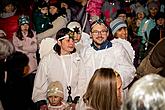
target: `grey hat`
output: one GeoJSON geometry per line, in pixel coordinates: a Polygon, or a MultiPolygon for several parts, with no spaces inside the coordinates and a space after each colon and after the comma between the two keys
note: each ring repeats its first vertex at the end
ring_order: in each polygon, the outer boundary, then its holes
{"type": "Polygon", "coordinates": [[[110,27],[113,35],[117,32],[116,31],[123,27],[127,27],[126,23],[125,23],[122,19],[118,18],[114,20],[110,23],[110,27]]]}
{"type": "Polygon", "coordinates": [[[141,6],[136,9],[136,14],[140,13],[141,12],[142,12],[146,15],[147,14],[145,8],[141,6]]]}

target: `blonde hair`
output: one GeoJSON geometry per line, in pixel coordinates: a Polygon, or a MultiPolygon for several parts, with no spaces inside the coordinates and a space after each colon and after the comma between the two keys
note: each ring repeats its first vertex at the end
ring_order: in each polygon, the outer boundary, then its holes
{"type": "Polygon", "coordinates": [[[2,60],[6,58],[7,58],[7,56],[11,55],[15,50],[13,45],[10,41],[6,40],[8,39],[0,38],[0,60],[2,60]]]}
{"type": "Polygon", "coordinates": [[[124,110],[165,110],[165,78],[160,76],[156,74],[150,74],[141,78],[133,84],[133,85],[130,89],[127,100],[124,102],[126,102],[123,107],[124,110]]]}
{"type": "Polygon", "coordinates": [[[89,83],[86,93],[84,94],[83,99],[87,106],[91,107],[96,110],[118,110],[119,104],[118,105],[117,92],[117,82],[116,77],[119,76],[117,72],[110,68],[101,68],[96,70],[89,83]]]}

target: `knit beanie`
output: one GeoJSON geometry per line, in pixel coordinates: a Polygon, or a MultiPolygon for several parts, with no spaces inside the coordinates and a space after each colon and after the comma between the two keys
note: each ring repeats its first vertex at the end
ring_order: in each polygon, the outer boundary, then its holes
{"type": "Polygon", "coordinates": [[[144,7],[142,6],[138,7],[136,10],[136,14],[141,13],[139,12],[143,12],[146,16],[146,11],[144,7]]]}
{"type": "Polygon", "coordinates": [[[30,20],[29,16],[23,15],[21,15],[18,20],[20,26],[21,25],[26,24],[30,24],[30,20]]]}
{"type": "Polygon", "coordinates": [[[47,93],[47,97],[52,96],[58,96],[62,98],[64,98],[63,86],[62,85],[59,81],[54,81],[56,82],[51,82],[49,86],[48,85],[47,93]]]}
{"type": "Polygon", "coordinates": [[[116,32],[118,30],[123,27],[127,27],[126,23],[122,20],[122,19],[118,18],[114,20],[110,23],[110,27],[113,35],[113,37],[116,32]]]}
{"type": "Polygon", "coordinates": [[[157,2],[152,1],[152,3],[151,1],[148,5],[148,9],[152,9],[150,8],[154,7],[158,9],[159,9],[157,2]]]}

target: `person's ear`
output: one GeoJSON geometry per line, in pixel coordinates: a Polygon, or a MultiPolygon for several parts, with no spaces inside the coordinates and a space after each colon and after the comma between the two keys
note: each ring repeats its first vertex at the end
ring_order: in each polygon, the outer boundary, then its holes
{"type": "Polygon", "coordinates": [[[107,36],[109,36],[109,30],[107,30],[107,36]]]}
{"type": "Polygon", "coordinates": [[[61,41],[57,40],[57,43],[60,47],[61,45],[61,41]]]}
{"type": "Polygon", "coordinates": [[[92,32],[88,33],[90,34],[90,38],[94,37],[92,36],[92,32]]]}
{"type": "Polygon", "coordinates": [[[29,75],[28,74],[30,69],[29,65],[25,66],[24,69],[23,76],[29,75]]]}

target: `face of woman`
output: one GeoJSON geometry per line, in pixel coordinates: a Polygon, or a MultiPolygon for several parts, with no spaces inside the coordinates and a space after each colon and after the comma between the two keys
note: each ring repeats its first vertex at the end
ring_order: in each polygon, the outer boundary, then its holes
{"type": "Polygon", "coordinates": [[[128,31],[126,27],[123,27],[119,29],[116,33],[115,37],[123,39],[127,39],[128,33],[128,31]]]}
{"type": "Polygon", "coordinates": [[[143,20],[144,16],[145,16],[143,12],[139,12],[137,15],[137,16],[139,20],[143,20]]]}
{"type": "Polygon", "coordinates": [[[54,6],[50,6],[49,9],[49,13],[52,15],[56,14],[58,11],[57,7],[54,6]]]}
{"type": "Polygon", "coordinates": [[[61,54],[63,55],[70,54],[74,49],[75,48],[75,44],[74,39],[67,37],[69,38],[65,38],[61,41],[58,41],[58,44],[61,48],[61,54]]]}
{"type": "Polygon", "coordinates": [[[149,11],[151,15],[151,17],[157,16],[156,15],[158,11],[158,9],[154,7],[153,7],[149,9],[149,11]]]}

